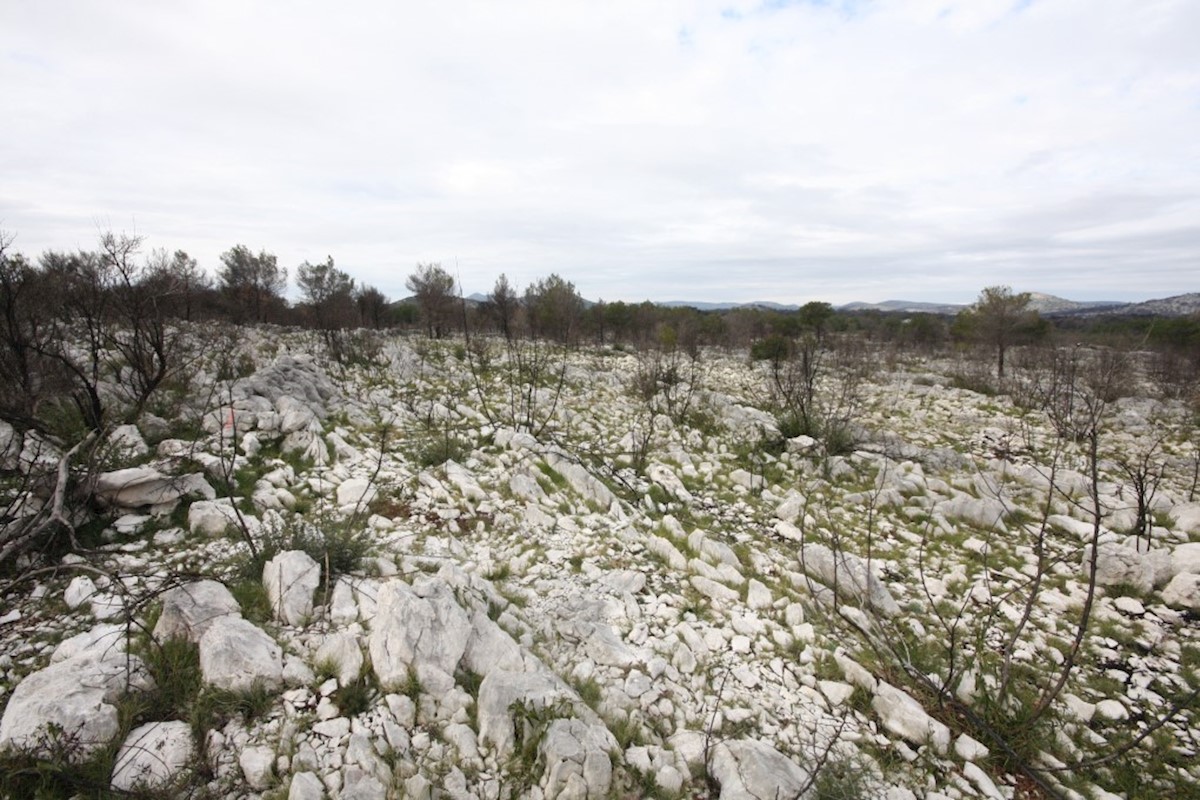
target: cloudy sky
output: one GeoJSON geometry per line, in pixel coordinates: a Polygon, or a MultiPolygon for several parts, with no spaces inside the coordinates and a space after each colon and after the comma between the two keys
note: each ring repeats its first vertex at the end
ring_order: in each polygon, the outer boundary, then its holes
{"type": "Polygon", "coordinates": [[[4,115],[0,131],[0,225],[25,253],[93,246],[100,228],[143,234],[148,248],[185,249],[214,272],[222,252],[239,243],[273,252],[288,268],[332,254],[338,266],[396,298],[417,262],[436,261],[459,273],[466,292],[487,291],[502,271],[518,286],[557,271],[592,299],[971,301],[983,286],[1001,283],[1078,299],[1144,299],[1200,290],[1200,6],[1197,0],[728,0],[440,2],[329,2],[6,0],[0,6],[0,70],[4,115]]]}

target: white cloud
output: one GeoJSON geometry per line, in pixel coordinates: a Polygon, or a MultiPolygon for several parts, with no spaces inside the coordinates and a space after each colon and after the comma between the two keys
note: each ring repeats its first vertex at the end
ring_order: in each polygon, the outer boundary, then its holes
{"type": "Polygon", "coordinates": [[[329,254],[354,274],[396,296],[416,261],[457,262],[468,291],[488,288],[501,271],[519,285],[556,270],[588,295],[610,299],[971,299],[982,285],[998,282],[1075,297],[1145,297],[1194,290],[1200,230],[1200,60],[1190,33],[1200,29],[1200,5],[1188,0],[936,0],[769,3],[738,2],[356,4],[338,12],[317,3],[8,3],[0,11],[0,72],[11,122],[0,133],[0,222],[26,251],[90,245],[97,222],[146,234],[151,245],[187,249],[209,267],[235,242],[273,250],[287,266],[329,254]]]}

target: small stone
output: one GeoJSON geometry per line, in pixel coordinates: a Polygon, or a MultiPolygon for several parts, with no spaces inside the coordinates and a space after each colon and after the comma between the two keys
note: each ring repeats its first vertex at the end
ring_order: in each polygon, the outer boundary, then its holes
{"type": "Polygon", "coordinates": [[[1116,598],[1113,602],[1114,607],[1119,611],[1130,616],[1139,617],[1145,615],[1145,608],[1141,601],[1135,598],[1127,596],[1121,596],[1116,598]]]}
{"type": "Polygon", "coordinates": [[[292,776],[287,800],[322,800],[325,793],[325,788],[319,777],[311,772],[299,772],[292,776]]]}
{"type": "Polygon", "coordinates": [[[344,717],[338,717],[336,718],[324,721],[314,724],[311,729],[316,734],[332,739],[339,739],[350,734],[350,720],[344,717]]]}
{"type": "Polygon", "coordinates": [[[965,761],[972,762],[986,758],[989,753],[989,749],[981,743],[964,733],[959,736],[956,740],[954,746],[955,753],[965,761]]]}
{"type": "Polygon", "coordinates": [[[88,576],[76,576],[68,585],[64,593],[63,599],[67,606],[73,611],[91,598],[97,591],[95,583],[88,576]]]}
{"type": "Polygon", "coordinates": [[[244,747],[239,756],[239,762],[242,772],[251,788],[261,791],[270,787],[274,779],[274,771],[275,753],[269,748],[260,746],[244,747]]]}
{"type": "Polygon", "coordinates": [[[627,676],[624,687],[625,692],[630,698],[637,699],[651,690],[652,686],[650,678],[638,670],[634,670],[627,676]]]}

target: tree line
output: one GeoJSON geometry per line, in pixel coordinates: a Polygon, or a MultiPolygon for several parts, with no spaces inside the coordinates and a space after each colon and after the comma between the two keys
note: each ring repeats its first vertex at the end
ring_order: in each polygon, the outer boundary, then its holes
{"type": "Polygon", "coordinates": [[[572,282],[555,273],[518,290],[503,273],[483,300],[464,299],[458,281],[438,263],[418,264],[404,283],[411,296],[394,300],[335,265],[332,255],[317,263],[303,262],[294,269],[299,301],[288,303],[289,272],[272,253],[238,244],[220,255],[220,267],[211,276],[186,251],[145,250],[142,237],[103,232],[94,250],[48,250],[35,260],[13,250],[13,237],[0,232],[0,323],[5,337],[3,373],[25,398],[40,394],[30,376],[44,371],[47,360],[71,372],[44,342],[63,338],[64,326],[83,329],[93,352],[102,349],[105,325],[118,322],[128,331],[108,338],[130,361],[142,387],[136,393],[147,395],[163,378],[163,351],[171,335],[167,320],[198,321],[224,320],[238,324],[270,323],[306,327],[319,332],[336,357],[347,346],[342,332],[357,329],[421,331],[430,338],[492,334],[508,339],[536,338],[572,346],[589,343],[605,346],[658,347],[664,342],[687,350],[705,346],[756,347],[758,354],[779,354],[805,338],[820,343],[847,335],[896,348],[933,352],[952,346],[980,346],[994,355],[997,376],[1003,377],[1011,347],[1066,341],[1155,350],[1180,370],[1200,368],[1200,318],[1044,317],[1030,309],[1030,296],[1002,286],[984,288],[975,303],[957,315],[840,310],[825,302],[810,302],[793,311],[753,306],[714,310],[583,299],[572,282]]]}

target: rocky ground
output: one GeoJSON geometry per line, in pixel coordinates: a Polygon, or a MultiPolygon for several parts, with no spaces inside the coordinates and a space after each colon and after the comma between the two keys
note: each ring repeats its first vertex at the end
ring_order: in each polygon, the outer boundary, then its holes
{"type": "MultiPolygon", "coordinates": [[[[86,552],[28,567],[0,606],[0,744],[12,787],[35,764],[47,786],[55,770],[95,773],[96,783],[175,796],[329,798],[885,797],[890,798],[1196,796],[1200,661],[1200,503],[1195,502],[1196,425],[1186,405],[1137,393],[1104,406],[1093,469],[1087,437],[1060,437],[1047,415],[1000,396],[956,388],[954,361],[876,356],[848,408],[852,438],[841,445],[779,434],[764,368],[736,352],[703,352],[694,394],[669,381],[638,393],[646,359],[613,349],[508,353],[495,341],[482,361],[460,343],[391,339],[373,363],[343,369],[311,354],[312,340],[299,333],[255,331],[239,345],[240,378],[198,370],[187,396],[113,435],[110,461],[95,490],[107,509],[86,552]],[[1149,540],[1128,535],[1134,525],[1138,463],[1155,479],[1149,540]],[[1094,594],[1090,542],[1098,534],[1094,594]]],[[[56,454],[7,433],[9,464],[56,454]]]]}

